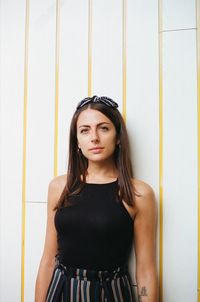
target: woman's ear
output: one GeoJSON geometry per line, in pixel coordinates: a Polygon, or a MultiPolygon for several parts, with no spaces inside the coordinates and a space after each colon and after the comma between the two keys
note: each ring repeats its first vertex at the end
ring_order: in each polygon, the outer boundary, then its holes
{"type": "Polygon", "coordinates": [[[120,144],[120,140],[118,138],[116,144],[119,145],[120,144]]]}

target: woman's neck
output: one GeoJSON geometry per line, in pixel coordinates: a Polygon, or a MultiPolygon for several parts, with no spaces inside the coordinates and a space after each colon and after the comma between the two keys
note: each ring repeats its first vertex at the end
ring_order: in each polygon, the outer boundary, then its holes
{"type": "Polygon", "coordinates": [[[103,165],[99,163],[89,163],[89,164],[86,175],[86,180],[89,182],[97,181],[102,182],[106,181],[104,182],[115,180],[118,176],[118,172],[116,167],[114,163],[108,163],[103,165]]]}

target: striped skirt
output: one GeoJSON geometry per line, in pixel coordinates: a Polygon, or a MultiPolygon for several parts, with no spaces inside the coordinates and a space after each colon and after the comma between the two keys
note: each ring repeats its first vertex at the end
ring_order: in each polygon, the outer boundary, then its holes
{"type": "MultiPolygon", "coordinates": [[[[130,275],[128,271],[127,265],[116,267],[116,268],[112,270],[105,270],[101,271],[67,267],[65,267],[65,277],[64,282],[62,278],[63,272],[58,268],[57,272],[54,277],[54,279],[58,278],[62,279],[62,289],[59,294],[59,297],[56,298],[56,301],[64,302],[135,302],[134,293],[130,275]]],[[[48,299],[47,301],[55,301],[55,300],[48,299]]]]}

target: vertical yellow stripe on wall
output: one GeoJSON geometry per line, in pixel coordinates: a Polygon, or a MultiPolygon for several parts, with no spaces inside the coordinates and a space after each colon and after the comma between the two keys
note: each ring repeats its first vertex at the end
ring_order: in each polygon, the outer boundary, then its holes
{"type": "Polygon", "coordinates": [[[60,41],[60,0],[57,0],[56,3],[56,40],[55,59],[55,121],[54,140],[54,176],[57,176],[58,172],[58,122],[59,102],[59,61],[60,41]]]}
{"type": "Polygon", "coordinates": [[[24,291],[25,285],[24,287],[25,279],[25,238],[26,216],[26,156],[27,134],[27,108],[28,86],[28,52],[29,30],[29,0],[26,0],[26,5],[25,26],[25,46],[24,67],[24,103],[23,124],[23,147],[22,180],[22,225],[21,258],[21,302],[24,302],[24,291]]]}
{"type": "Polygon", "coordinates": [[[92,0],[88,0],[88,96],[92,96],[92,0]]]}
{"type": "Polygon", "coordinates": [[[198,125],[198,129],[197,134],[198,132],[198,137],[197,142],[198,140],[198,302],[200,302],[200,0],[196,0],[196,17],[197,31],[196,37],[197,43],[197,115],[198,125]]]}
{"type": "Polygon", "coordinates": [[[162,60],[163,56],[163,31],[162,16],[163,12],[162,5],[162,0],[159,0],[158,5],[158,12],[159,18],[158,22],[159,26],[159,194],[160,198],[159,203],[159,302],[163,302],[163,64],[162,60]]]}
{"type": "Polygon", "coordinates": [[[123,5],[122,12],[123,10],[122,21],[122,44],[123,42],[122,51],[122,65],[123,75],[122,92],[122,101],[123,99],[122,108],[122,114],[125,121],[126,123],[126,18],[127,4],[127,0],[123,0],[123,5]]]}

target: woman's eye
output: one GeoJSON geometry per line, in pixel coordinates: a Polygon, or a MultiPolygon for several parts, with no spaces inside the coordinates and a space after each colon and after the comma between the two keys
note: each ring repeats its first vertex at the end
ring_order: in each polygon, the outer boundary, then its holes
{"type": "Polygon", "coordinates": [[[83,129],[82,128],[81,133],[85,133],[89,130],[87,129],[83,129]]]}
{"type": "Polygon", "coordinates": [[[108,131],[109,130],[108,127],[104,126],[103,126],[100,128],[104,131],[108,131]]]}

